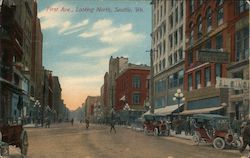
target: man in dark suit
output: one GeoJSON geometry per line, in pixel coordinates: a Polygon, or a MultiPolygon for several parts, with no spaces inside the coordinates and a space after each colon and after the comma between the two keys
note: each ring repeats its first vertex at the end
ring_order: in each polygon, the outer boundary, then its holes
{"type": "Polygon", "coordinates": [[[250,121],[246,121],[248,122],[246,124],[242,126],[242,130],[243,144],[242,148],[240,150],[241,153],[244,151],[247,145],[250,147],[250,121]]]}

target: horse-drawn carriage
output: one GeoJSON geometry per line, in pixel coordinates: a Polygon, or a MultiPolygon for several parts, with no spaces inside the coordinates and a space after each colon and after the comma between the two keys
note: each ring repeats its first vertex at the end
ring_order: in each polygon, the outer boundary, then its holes
{"type": "Polygon", "coordinates": [[[156,115],[152,114],[143,115],[145,120],[143,125],[144,133],[148,135],[148,134],[152,133],[156,136],[162,135],[166,135],[169,136],[170,134],[170,127],[168,123],[164,120],[164,116],[156,115]]]}
{"type": "Polygon", "coordinates": [[[9,154],[9,145],[12,145],[20,148],[21,149],[21,153],[24,157],[25,156],[27,155],[28,143],[28,137],[27,133],[24,129],[22,125],[16,124],[10,124],[12,125],[6,124],[0,124],[0,155],[3,156],[8,156],[9,154]]]}
{"type": "Polygon", "coordinates": [[[212,143],[215,149],[224,149],[226,145],[229,146],[239,148],[241,147],[242,143],[239,137],[233,133],[231,129],[230,124],[229,118],[224,116],[212,114],[197,114],[192,117],[191,120],[195,132],[193,136],[193,143],[197,145],[202,142],[208,143],[212,143]]]}

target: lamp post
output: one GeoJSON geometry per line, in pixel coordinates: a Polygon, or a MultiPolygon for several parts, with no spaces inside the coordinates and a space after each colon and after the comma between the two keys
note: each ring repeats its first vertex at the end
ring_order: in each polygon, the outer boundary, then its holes
{"type": "Polygon", "coordinates": [[[178,109],[178,117],[179,119],[180,108],[179,110],[180,105],[180,101],[185,101],[185,99],[184,95],[181,90],[182,89],[177,89],[177,91],[174,95],[173,100],[176,101],[177,99],[178,109]]]}
{"type": "Polygon", "coordinates": [[[35,122],[35,126],[36,128],[38,124],[38,120],[39,110],[41,107],[41,105],[39,101],[40,100],[36,100],[34,106],[36,113],[36,117],[35,115],[36,118],[35,122]]]}

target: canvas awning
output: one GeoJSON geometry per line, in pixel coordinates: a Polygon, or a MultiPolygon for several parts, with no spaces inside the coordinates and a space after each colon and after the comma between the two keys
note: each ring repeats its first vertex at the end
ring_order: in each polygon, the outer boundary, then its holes
{"type": "Polygon", "coordinates": [[[201,114],[208,113],[219,110],[225,107],[227,105],[222,105],[222,106],[207,108],[198,109],[190,110],[184,110],[184,111],[180,113],[180,115],[184,115],[195,114],[201,114]]]}
{"type": "MultiPolygon", "coordinates": [[[[169,115],[173,113],[174,111],[178,109],[178,104],[174,105],[166,106],[165,107],[156,109],[154,110],[154,114],[159,115],[169,115]]],[[[150,110],[145,113],[143,114],[145,115],[150,114],[150,110]]],[[[179,108],[184,105],[185,104],[181,104],[180,103],[179,108]]]]}

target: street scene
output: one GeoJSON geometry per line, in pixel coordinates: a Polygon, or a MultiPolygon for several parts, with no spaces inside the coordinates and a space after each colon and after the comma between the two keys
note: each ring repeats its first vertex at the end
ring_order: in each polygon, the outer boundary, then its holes
{"type": "Polygon", "coordinates": [[[215,150],[209,145],[203,145],[197,146],[193,145],[192,141],[187,138],[169,137],[162,137],[146,136],[141,132],[135,131],[126,127],[116,126],[117,133],[109,133],[109,126],[99,125],[91,125],[89,129],[85,128],[84,124],[77,123],[73,126],[63,123],[65,124],[55,125],[48,129],[43,129],[31,128],[27,129],[29,135],[30,149],[29,147],[28,157],[51,157],[55,158],[68,157],[97,158],[101,157],[106,158],[114,158],[119,157],[123,158],[130,157],[145,157],[149,158],[154,157],[154,158],[167,157],[167,158],[180,157],[184,156],[189,158],[212,157],[229,158],[240,157],[239,151],[226,149],[227,150],[215,150]]]}
{"type": "Polygon", "coordinates": [[[135,158],[212,158],[250,158],[250,84],[249,61],[250,57],[249,48],[249,0],[113,0],[0,0],[0,158],[115,158],[119,157],[124,158],[130,157],[135,158]]]}

